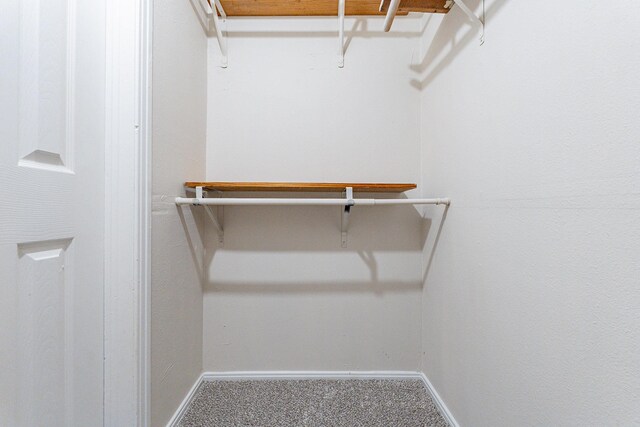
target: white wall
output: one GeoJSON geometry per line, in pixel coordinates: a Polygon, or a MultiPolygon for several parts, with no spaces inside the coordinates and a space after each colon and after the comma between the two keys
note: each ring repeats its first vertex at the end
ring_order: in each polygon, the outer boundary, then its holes
{"type": "Polygon", "coordinates": [[[432,222],[424,253],[426,276],[423,298],[423,368],[461,425],[487,426],[534,425],[640,425],[640,216],[640,41],[637,30],[640,19],[640,2],[619,0],[606,6],[576,1],[513,2],[486,0],[486,43],[481,48],[458,8],[445,17],[426,18],[422,66],[414,84],[422,87],[423,191],[452,197],[453,203],[443,221],[441,209],[428,210],[432,222]],[[441,222],[442,227],[431,265],[429,259],[441,222]]]}
{"type": "MultiPolygon", "coordinates": [[[[239,370],[359,370],[382,369],[417,370],[420,364],[421,218],[413,207],[384,207],[353,209],[347,250],[340,247],[340,209],[335,207],[226,207],[224,212],[225,246],[218,248],[214,229],[208,227],[204,305],[204,369],[214,371],[239,370]]],[[[412,73],[409,67],[418,56],[419,19],[397,19],[394,32],[384,36],[381,19],[358,20],[359,35],[348,41],[344,70],[337,67],[337,19],[303,19],[234,19],[229,21],[229,68],[220,68],[217,40],[209,40],[209,87],[207,155],[207,180],[270,181],[347,181],[416,182],[420,178],[419,91],[408,84],[412,73]]],[[[352,29],[357,22],[347,18],[345,28],[352,29]]]]}
{"type": "Polygon", "coordinates": [[[165,425],[201,372],[202,366],[202,289],[201,285],[203,248],[202,241],[202,217],[195,217],[190,208],[177,208],[172,199],[183,194],[183,182],[187,179],[203,179],[205,174],[206,92],[206,37],[189,2],[185,1],[157,0],[154,5],[153,90],[153,198],[152,231],[151,382],[151,426],[165,425]]]}

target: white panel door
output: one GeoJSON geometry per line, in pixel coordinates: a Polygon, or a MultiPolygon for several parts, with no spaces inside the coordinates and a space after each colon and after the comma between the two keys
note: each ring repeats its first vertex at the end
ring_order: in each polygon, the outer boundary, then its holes
{"type": "Polygon", "coordinates": [[[105,48],[105,7],[102,3],[74,0],[3,0],[0,9],[0,419],[0,426],[100,426],[103,420],[104,184],[105,48]]]}

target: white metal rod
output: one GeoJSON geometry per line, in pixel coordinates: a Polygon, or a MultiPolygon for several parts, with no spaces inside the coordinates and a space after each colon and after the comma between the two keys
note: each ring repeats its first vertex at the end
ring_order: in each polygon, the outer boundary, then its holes
{"type": "Polygon", "coordinates": [[[214,3],[216,8],[219,12],[222,18],[222,19],[226,19],[227,17],[226,13],[220,1],[221,0],[215,0],[214,3]]]}
{"type": "Polygon", "coordinates": [[[195,198],[185,198],[179,197],[174,200],[177,205],[225,205],[229,206],[236,205],[305,205],[325,206],[327,205],[334,206],[345,206],[349,205],[358,206],[391,205],[416,205],[420,204],[449,205],[451,201],[447,198],[417,199],[355,199],[349,200],[345,199],[313,198],[306,199],[294,198],[205,198],[201,199],[195,198]]]}
{"type": "MultiPolygon", "coordinates": [[[[373,201],[372,205],[406,205],[427,204],[431,204],[438,205],[442,204],[446,205],[450,205],[450,199],[446,198],[436,198],[434,199],[363,199],[373,201]]],[[[359,199],[355,199],[357,205],[359,205],[358,200],[359,199]]]]}
{"type": "Polygon", "coordinates": [[[390,3],[385,19],[384,24],[384,31],[387,32],[390,30],[392,24],[400,3],[400,0],[391,0],[390,3]]]}

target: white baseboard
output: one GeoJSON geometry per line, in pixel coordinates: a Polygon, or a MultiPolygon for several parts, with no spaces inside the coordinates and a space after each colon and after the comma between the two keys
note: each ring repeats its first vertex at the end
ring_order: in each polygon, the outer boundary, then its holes
{"type": "Polygon", "coordinates": [[[221,380],[266,379],[316,379],[320,378],[333,379],[355,378],[360,379],[403,379],[412,378],[416,379],[421,378],[419,372],[403,371],[235,371],[231,372],[207,372],[202,375],[205,381],[221,380]]]}
{"type": "Polygon", "coordinates": [[[402,371],[235,371],[233,372],[205,372],[201,374],[184,399],[167,425],[167,427],[176,427],[202,384],[207,381],[229,381],[254,379],[252,380],[285,379],[343,379],[347,378],[364,379],[418,379],[422,381],[446,421],[453,427],[460,427],[426,376],[422,372],[402,371]]]}
{"type": "Polygon", "coordinates": [[[190,404],[199,389],[205,380],[204,379],[204,372],[197,379],[185,397],[172,417],[167,424],[167,427],[174,427],[178,425],[180,421],[190,404]]]}
{"type": "Polygon", "coordinates": [[[440,396],[439,395],[434,387],[424,373],[419,373],[419,375],[426,387],[432,398],[439,410],[442,415],[451,427],[459,427],[459,425],[440,396]]]}

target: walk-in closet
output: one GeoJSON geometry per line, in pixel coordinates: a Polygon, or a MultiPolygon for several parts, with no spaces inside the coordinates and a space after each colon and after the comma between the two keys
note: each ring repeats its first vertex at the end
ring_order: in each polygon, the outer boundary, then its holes
{"type": "Polygon", "coordinates": [[[640,426],[640,2],[473,0],[110,0],[101,3],[78,0],[3,0],[0,15],[0,361],[0,426],[226,427],[640,426]]]}

